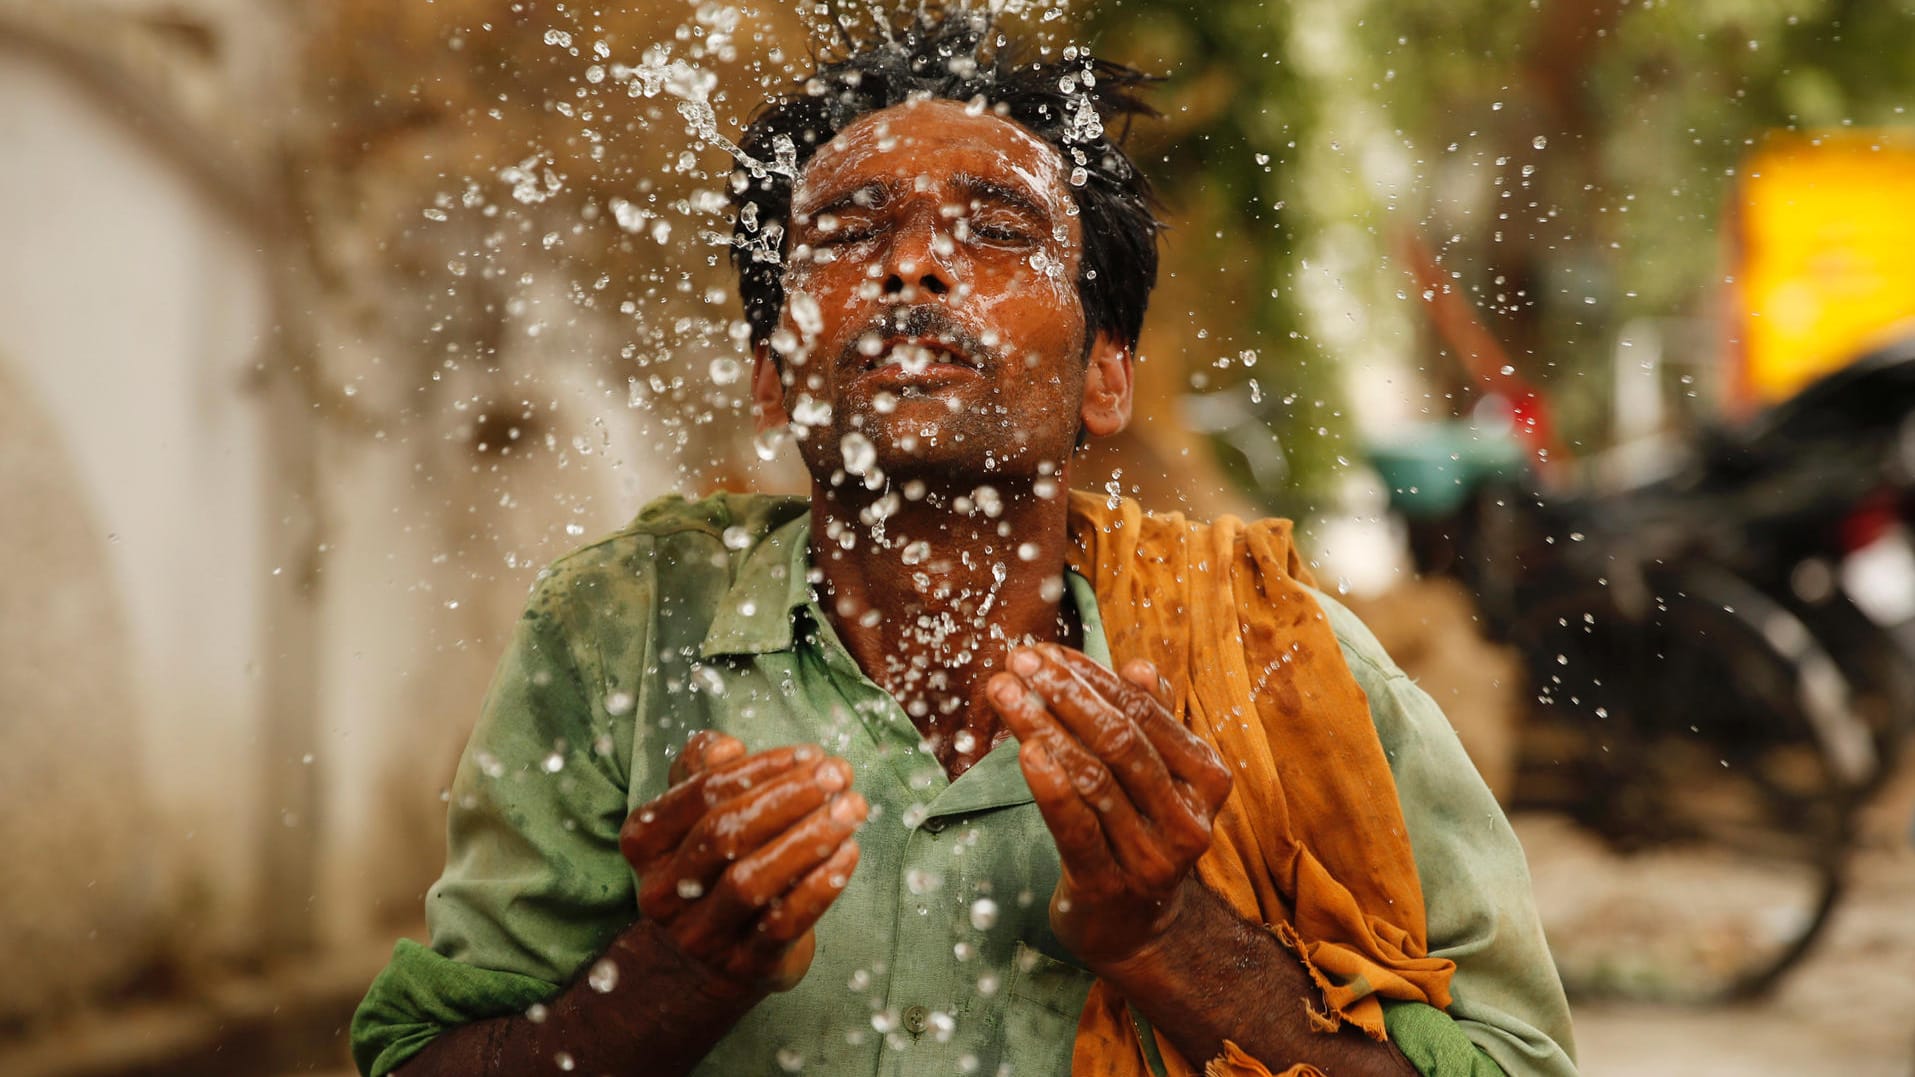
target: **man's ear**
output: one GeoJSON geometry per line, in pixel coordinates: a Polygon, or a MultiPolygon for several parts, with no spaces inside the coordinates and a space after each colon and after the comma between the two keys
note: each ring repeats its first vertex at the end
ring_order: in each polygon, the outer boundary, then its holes
{"type": "Polygon", "coordinates": [[[754,364],[752,378],[752,408],[756,431],[762,433],[787,425],[790,420],[784,402],[784,388],[778,364],[773,357],[768,344],[760,343],[753,348],[754,364]]]}
{"type": "Polygon", "coordinates": [[[1100,332],[1090,348],[1080,414],[1083,430],[1093,437],[1105,437],[1124,430],[1132,414],[1134,381],[1133,357],[1129,347],[1120,343],[1108,333],[1100,332]]]}

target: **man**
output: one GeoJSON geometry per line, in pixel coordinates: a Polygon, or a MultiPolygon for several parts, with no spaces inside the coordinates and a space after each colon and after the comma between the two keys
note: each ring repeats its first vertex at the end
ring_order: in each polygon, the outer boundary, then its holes
{"type": "Polygon", "coordinates": [[[988,25],[933,15],[848,53],[754,119],[734,191],[741,287],[757,345],[753,390],[761,430],[791,428],[812,481],[810,499],[729,495],[654,503],[630,527],[547,570],[504,660],[454,785],[447,870],[428,898],[432,948],[402,942],[354,1019],[355,1057],[370,1074],[896,1074],[1569,1072],[1567,1011],[1536,922],[1520,848],[1439,714],[1340,607],[1305,586],[1283,524],[1202,526],[1067,492],[1074,448],[1128,421],[1133,355],[1157,261],[1148,190],[1104,125],[1142,112],[1137,73],[1068,50],[1060,63],[1014,61],[988,25]]]}

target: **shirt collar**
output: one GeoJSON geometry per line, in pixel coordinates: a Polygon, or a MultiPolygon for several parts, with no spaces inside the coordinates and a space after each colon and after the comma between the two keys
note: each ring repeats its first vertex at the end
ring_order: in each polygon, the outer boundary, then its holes
{"type": "Polygon", "coordinates": [[[705,659],[729,654],[762,654],[792,649],[795,612],[811,601],[812,589],[808,578],[810,513],[802,513],[771,531],[748,552],[732,585],[723,597],[700,650],[705,659]]]}
{"type": "MultiPolygon", "coordinates": [[[[701,657],[711,658],[723,655],[762,654],[792,649],[794,638],[794,619],[798,610],[812,601],[809,552],[810,514],[804,513],[776,528],[748,552],[733,584],[720,601],[719,607],[701,647],[701,657]]],[[[1067,567],[1064,577],[1083,629],[1084,651],[1089,657],[1108,667],[1111,658],[1094,592],[1088,580],[1067,567]]]]}

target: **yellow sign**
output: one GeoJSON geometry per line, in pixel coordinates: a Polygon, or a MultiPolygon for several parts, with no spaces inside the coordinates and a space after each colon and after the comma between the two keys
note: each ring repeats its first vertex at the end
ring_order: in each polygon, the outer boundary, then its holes
{"type": "Polygon", "coordinates": [[[1740,199],[1740,335],[1743,346],[1743,388],[1751,403],[1774,403],[1911,328],[1915,313],[1915,129],[1774,134],[1745,162],[1740,199]]]}

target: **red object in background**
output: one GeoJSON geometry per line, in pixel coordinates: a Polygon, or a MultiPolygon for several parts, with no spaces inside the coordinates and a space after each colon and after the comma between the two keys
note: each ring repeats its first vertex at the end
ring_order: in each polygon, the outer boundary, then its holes
{"type": "Polygon", "coordinates": [[[1546,473],[1571,457],[1557,438],[1552,409],[1542,392],[1518,374],[1505,348],[1487,329],[1474,306],[1452,285],[1429,247],[1412,227],[1399,231],[1399,247],[1426,305],[1436,332],[1482,392],[1506,400],[1515,436],[1529,453],[1540,472],[1546,473]]]}
{"type": "Polygon", "coordinates": [[[1859,504],[1839,522],[1841,549],[1846,553],[1852,553],[1872,545],[1900,524],[1899,506],[1893,492],[1884,491],[1870,497],[1859,504]]]}

